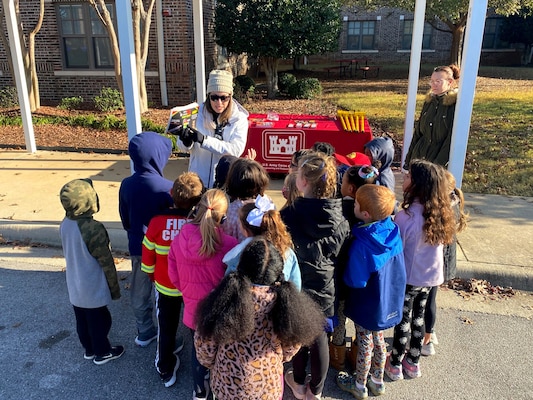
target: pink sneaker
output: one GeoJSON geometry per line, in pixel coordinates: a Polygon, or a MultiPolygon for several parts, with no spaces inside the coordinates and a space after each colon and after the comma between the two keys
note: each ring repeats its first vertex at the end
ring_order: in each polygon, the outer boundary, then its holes
{"type": "Polygon", "coordinates": [[[402,368],[402,365],[397,366],[393,366],[390,361],[390,353],[387,357],[385,366],[384,371],[387,376],[393,381],[401,380],[404,379],[402,368]]]}
{"type": "Polygon", "coordinates": [[[421,373],[420,368],[418,363],[416,364],[411,363],[407,358],[406,356],[402,361],[403,371],[411,378],[416,378],[421,377],[421,373]]]}

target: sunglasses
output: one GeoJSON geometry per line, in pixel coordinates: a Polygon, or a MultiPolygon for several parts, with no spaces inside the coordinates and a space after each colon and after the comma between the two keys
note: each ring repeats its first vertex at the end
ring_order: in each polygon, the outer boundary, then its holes
{"type": "Polygon", "coordinates": [[[220,101],[224,102],[228,101],[231,97],[232,96],[227,96],[223,95],[221,96],[212,94],[211,96],[210,94],[210,100],[214,102],[218,100],[222,100],[220,101]]]}

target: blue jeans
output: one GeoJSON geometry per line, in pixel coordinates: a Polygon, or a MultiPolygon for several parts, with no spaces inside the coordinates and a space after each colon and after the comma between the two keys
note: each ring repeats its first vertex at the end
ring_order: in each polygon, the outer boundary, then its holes
{"type": "Polygon", "coordinates": [[[130,299],[136,321],[139,340],[146,340],[153,337],[158,333],[153,318],[153,285],[147,274],[141,270],[141,256],[131,256],[132,270],[132,278],[130,290],[130,299]]]}

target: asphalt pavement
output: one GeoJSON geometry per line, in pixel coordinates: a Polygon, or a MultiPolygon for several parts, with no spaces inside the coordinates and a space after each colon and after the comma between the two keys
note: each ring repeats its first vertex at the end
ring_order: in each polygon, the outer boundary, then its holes
{"type": "MultiPolygon", "coordinates": [[[[100,367],[83,358],[83,350],[76,335],[74,314],[68,299],[64,270],[64,260],[60,249],[51,247],[0,246],[0,296],[2,307],[0,314],[0,400],[34,399],[79,400],[142,400],[149,399],[190,400],[192,389],[190,362],[192,341],[182,324],[178,332],[185,337],[185,347],[179,355],[181,361],[176,384],[170,388],[165,388],[159,378],[154,366],[155,344],[143,349],[134,345],[135,323],[129,300],[130,265],[128,259],[117,259],[122,298],[110,304],[113,323],[109,337],[113,345],[125,345],[125,355],[100,367]]],[[[442,400],[457,399],[482,400],[503,399],[524,400],[533,398],[533,381],[530,376],[533,365],[528,349],[533,340],[531,321],[533,317],[533,294],[524,292],[511,297],[470,295],[440,288],[437,300],[438,314],[436,327],[439,340],[435,356],[421,358],[422,377],[395,382],[385,381],[386,393],[380,398],[399,400],[442,400]]],[[[330,368],[323,395],[323,400],[353,399],[352,395],[341,391],[335,384],[336,371],[330,368]]],[[[390,345],[392,338],[392,330],[386,330],[385,339],[390,345]]],[[[285,392],[283,400],[294,400],[293,394],[285,392]]],[[[348,333],[353,334],[353,326],[348,325],[348,333]]]]}
{"type": "MultiPolygon", "coordinates": [[[[128,155],[40,151],[31,154],[23,150],[0,150],[0,234],[4,239],[60,246],[58,227],[64,215],[59,199],[59,190],[68,181],[79,178],[91,178],[99,195],[101,210],[94,217],[104,223],[109,232],[113,248],[118,251],[127,252],[127,241],[125,232],[122,228],[118,211],[118,192],[121,181],[132,172],[128,155]]],[[[487,279],[491,284],[519,289],[533,291],[533,198],[527,197],[485,195],[465,193],[466,210],[471,214],[468,228],[458,236],[458,276],[464,278],[487,279]]],[[[163,172],[167,178],[173,180],[187,168],[188,158],[172,158],[163,172]]],[[[284,201],[281,195],[282,179],[273,179],[267,192],[280,208],[284,201]]],[[[401,186],[401,177],[397,175],[397,188],[401,186]]],[[[399,188],[397,192],[399,200],[402,192],[399,188]]]]}
{"type": "MultiPolygon", "coordinates": [[[[126,351],[121,358],[100,366],[83,359],[83,350],[76,335],[74,314],[68,299],[58,227],[64,213],[59,200],[59,191],[63,184],[75,178],[91,178],[100,197],[101,211],[94,216],[108,228],[114,249],[125,252],[127,248],[126,236],[120,222],[118,211],[118,191],[121,180],[131,173],[128,155],[69,153],[40,151],[32,155],[24,151],[0,150],[0,243],[0,300],[3,308],[0,314],[0,400],[34,399],[103,399],[191,399],[192,383],[190,365],[192,340],[182,324],[178,332],[185,338],[185,348],[180,354],[181,363],[176,384],[170,388],[163,387],[154,366],[155,344],[143,349],[134,345],[135,325],[129,297],[131,267],[127,256],[118,253],[116,259],[122,297],[110,305],[113,323],[109,337],[113,345],[124,344],[126,351]]],[[[421,359],[422,378],[394,382],[387,381],[384,399],[415,400],[474,399],[533,399],[533,381],[530,377],[533,364],[527,350],[532,342],[533,294],[524,291],[512,296],[466,294],[440,288],[438,298],[437,332],[439,339],[436,356],[421,359]]],[[[533,291],[531,273],[533,267],[532,246],[533,221],[530,198],[466,194],[466,205],[471,217],[469,228],[459,236],[459,276],[490,280],[493,285],[510,286],[533,291]]],[[[340,390],[335,383],[335,371],[330,369],[324,391],[323,400],[354,399],[351,395],[340,390]]],[[[187,168],[187,159],[172,158],[165,170],[165,176],[172,179],[187,168]]],[[[281,207],[281,179],[273,180],[268,193],[281,207]]],[[[392,339],[392,330],[386,330],[385,335],[388,344],[392,339]]],[[[294,400],[292,393],[285,392],[283,400],[294,400]]],[[[348,333],[353,334],[353,325],[348,325],[348,333]]]]}

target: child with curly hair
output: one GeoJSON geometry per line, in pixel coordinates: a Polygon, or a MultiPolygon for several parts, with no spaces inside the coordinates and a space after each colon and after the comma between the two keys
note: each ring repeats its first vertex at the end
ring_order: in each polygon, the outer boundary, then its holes
{"type": "Polygon", "coordinates": [[[443,247],[452,242],[455,233],[456,223],[451,204],[447,181],[444,168],[425,160],[412,160],[408,173],[404,175],[403,187],[404,197],[401,209],[396,215],[395,221],[400,228],[404,250],[406,273],[406,282],[403,317],[400,323],[395,327],[392,351],[386,361],[385,372],[392,381],[403,379],[403,371],[411,378],[421,377],[419,362],[422,346],[425,308],[430,289],[443,283],[443,247]],[[409,351],[405,353],[409,340],[409,351]]]}
{"type": "MultiPolygon", "coordinates": [[[[426,306],[425,317],[425,333],[421,353],[425,356],[431,356],[437,354],[434,345],[439,344],[434,329],[437,311],[436,300],[438,285],[431,288],[426,306]]],[[[464,210],[464,196],[462,190],[456,187],[456,180],[452,173],[447,170],[445,172],[448,182],[448,189],[450,193],[452,207],[457,221],[456,233],[462,232],[466,227],[468,217],[464,210]]],[[[457,240],[455,234],[453,241],[444,247],[444,283],[452,280],[456,275],[456,254],[457,240]]]]}
{"type": "Polygon", "coordinates": [[[312,343],[323,330],[325,316],[316,303],[305,294],[298,291],[292,283],[286,281],[283,276],[283,261],[281,255],[274,245],[264,237],[257,236],[244,249],[236,272],[230,273],[199,305],[196,316],[197,328],[195,335],[195,344],[198,360],[211,371],[211,387],[216,399],[235,400],[245,399],[278,400],[283,397],[283,362],[289,361],[302,345],[312,343]]]}

